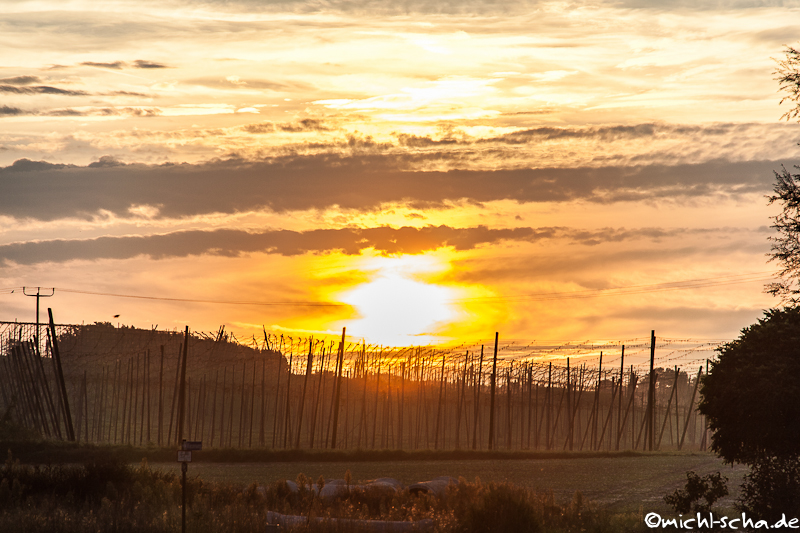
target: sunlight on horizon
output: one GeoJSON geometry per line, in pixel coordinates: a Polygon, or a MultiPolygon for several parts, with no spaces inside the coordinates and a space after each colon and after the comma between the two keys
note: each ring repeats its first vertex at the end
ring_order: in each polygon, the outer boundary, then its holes
{"type": "Polygon", "coordinates": [[[395,346],[427,344],[441,340],[436,332],[444,324],[454,319],[457,313],[452,302],[457,296],[454,289],[420,280],[418,276],[444,270],[447,266],[430,257],[418,256],[405,256],[397,258],[373,258],[362,268],[366,271],[375,271],[375,276],[370,280],[342,293],[338,299],[354,306],[360,315],[358,319],[347,323],[347,334],[366,338],[372,342],[395,346]]]}

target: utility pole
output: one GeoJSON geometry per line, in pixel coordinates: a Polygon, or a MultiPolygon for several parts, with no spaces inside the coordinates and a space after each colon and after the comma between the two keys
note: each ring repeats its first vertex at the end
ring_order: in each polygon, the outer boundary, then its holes
{"type": "Polygon", "coordinates": [[[33,287],[23,287],[23,294],[26,296],[36,297],[36,343],[38,352],[41,354],[41,347],[40,340],[41,342],[40,325],[40,298],[47,297],[53,297],[55,289],[53,288],[46,289],[52,292],[49,294],[42,294],[41,291],[42,287],[36,287],[36,294],[28,293],[27,290],[33,290],[33,287]]]}

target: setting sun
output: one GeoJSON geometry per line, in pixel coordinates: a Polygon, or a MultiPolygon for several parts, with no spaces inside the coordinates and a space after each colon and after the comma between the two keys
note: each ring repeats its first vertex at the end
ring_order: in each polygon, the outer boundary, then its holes
{"type": "Polygon", "coordinates": [[[419,277],[446,268],[429,257],[403,256],[396,258],[373,258],[363,268],[374,273],[372,279],[340,295],[339,299],[355,307],[360,315],[357,320],[348,322],[348,332],[353,335],[366,337],[369,341],[386,345],[401,346],[427,344],[437,339],[437,330],[455,318],[456,314],[452,301],[457,295],[456,290],[424,281],[419,277]]]}

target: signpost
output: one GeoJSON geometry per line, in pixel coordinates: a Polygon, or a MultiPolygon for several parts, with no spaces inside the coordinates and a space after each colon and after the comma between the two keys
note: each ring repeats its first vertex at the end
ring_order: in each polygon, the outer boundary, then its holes
{"type": "Polygon", "coordinates": [[[184,439],[181,444],[181,448],[177,452],[177,461],[181,463],[182,481],[182,533],[186,533],[186,492],[188,463],[192,461],[192,451],[200,451],[202,448],[202,441],[187,441],[184,439]]]}

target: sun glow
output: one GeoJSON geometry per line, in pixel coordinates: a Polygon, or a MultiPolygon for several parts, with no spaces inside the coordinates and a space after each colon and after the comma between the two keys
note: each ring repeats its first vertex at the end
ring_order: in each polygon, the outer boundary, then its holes
{"type": "Polygon", "coordinates": [[[397,258],[373,258],[363,267],[364,271],[373,272],[370,281],[361,284],[339,296],[339,300],[354,305],[361,318],[347,323],[348,334],[365,337],[371,342],[396,346],[427,344],[441,340],[435,333],[445,325],[456,318],[457,314],[453,300],[458,297],[456,289],[427,282],[423,276],[444,271],[450,267],[429,256],[404,256],[397,258]]]}

